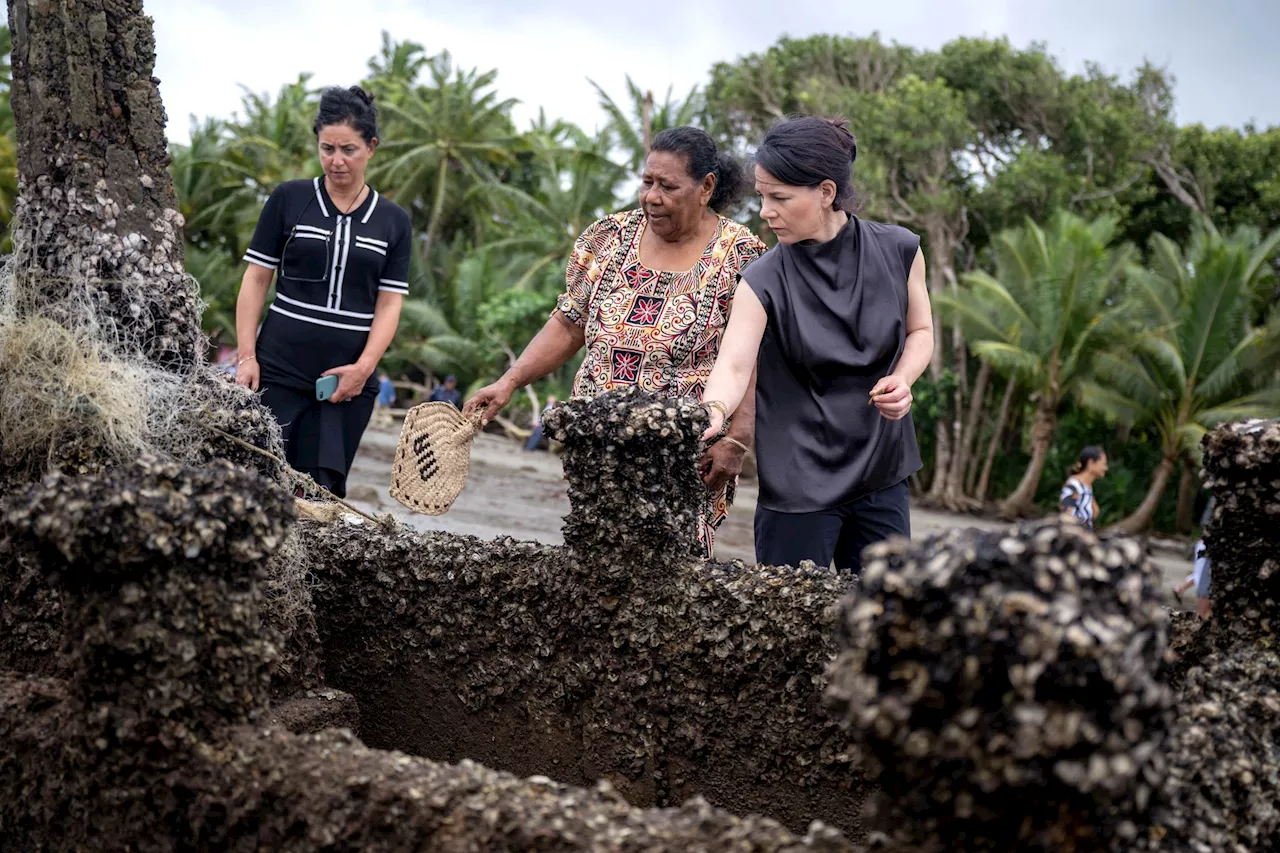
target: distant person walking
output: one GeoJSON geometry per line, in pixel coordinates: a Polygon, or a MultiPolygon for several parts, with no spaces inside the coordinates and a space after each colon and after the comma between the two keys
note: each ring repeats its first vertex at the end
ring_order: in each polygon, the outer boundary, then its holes
{"type": "Polygon", "coordinates": [[[1108,468],[1108,461],[1105,452],[1097,446],[1087,446],[1081,452],[1060,494],[1060,508],[1063,513],[1069,515],[1088,529],[1093,530],[1099,514],[1099,509],[1093,488],[1095,482],[1106,475],[1108,468]]]}
{"type": "Polygon", "coordinates": [[[375,406],[379,386],[373,374],[397,330],[403,297],[407,294],[412,240],[409,214],[365,183],[366,168],[378,145],[377,113],[370,96],[358,87],[325,89],[313,126],[323,178],[288,181],[277,186],[264,205],[244,259],[248,263],[237,300],[236,317],[239,348],[236,382],[257,391],[281,426],[288,463],[337,496],[345,497],[347,474],[375,406]],[[274,277],[276,296],[259,328],[263,307],[274,277]]]}
{"type": "Polygon", "coordinates": [[[459,409],[462,409],[462,400],[460,391],[457,388],[457,378],[451,375],[446,377],[444,383],[435,388],[428,399],[432,402],[445,402],[450,404],[459,409]]]}
{"type": "Polygon", "coordinates": [[[558,401],[554,395],[549,395],[545,405],[541,413],[536,417],[531,434],[525,446],[525,451],[534,451],[540,448],[544,440],[543,419],[548,411],[554,407],[558,401]]]}

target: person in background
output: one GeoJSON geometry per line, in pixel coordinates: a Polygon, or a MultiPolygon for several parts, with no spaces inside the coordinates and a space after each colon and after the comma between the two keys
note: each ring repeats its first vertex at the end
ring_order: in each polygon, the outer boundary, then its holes
{"type": "Polygon", "coordinates": [[[744,272],[721,349],[703,398],[711,419],[704,438],[713,438],[727,418],[752,398],[751,377],[756,370],[755,401],[759,498],[755,521],[756,559],[763,564],[792,567],[805,560],[854,572],[860,571],[862,548],[893,535],[910,536],[908,477],[922,466],[911,416],[912,386],[929,364],[933,350],[932,316],[919,237],[903,227],[859,219],[851,178],[858,147],[845,121],[808,117],[779,122],[766,134],[755,157],[755,185],[761,197],[761,216],[780,242],[744,272]]]}
{"type": "Polygon", "coordinates": [[[434,402],[445,402],[450,404],[461,410],[462,406],[461,392],[457,389],[457,378],[451,375],[446,377],[443,383],[435,388],[429,397],[429,401],[434,402]]]}
{"type": "Polygon", "coordinates": [[[388,375],[383,371],[379,376],[379,380],[377,403],[381,406],[385,408],[392,406],[396,400],[396,393],[394,385],[388,375]]]}
{"type": "Polygon", "coordinates": [[[554,395],[549,395],[545,405],[541,413],[535,416],[535,422],[530,436],[524,448],[525,451],[532,451],[540,449],[544,439],[543,424],[543,418],[549,410],[557,404],[558,400],[554,395]]]}
{"type": "Polygon", "coordinates": [[[323,177],[283,182],[271,193],[260,215],[244,260],[248,262],[237,300],[238,384],[256,390],[281,426],[288,464],[337,496],[345,497],[347,474],[375,408],[378,387],[374,372],[395,335],[408,282],[412,242],[410,215],[366,184],[365,173],[378,145],[377,112],[371,97],[358,87],[324,89],[313,126],[323,177]],[[336,377],[336,387],[325,401],[317,400],[321,377],[336,377]],[[274,277],[276,296],[259,329],[259,320],[274,277]]]}
{"type": "MultiPolygon", "coordinates": [[[[640,208],[598,219],[577,240],[566,268],[566,289],[550,319],[503,377],[472,396],[463,412],[482,412],[485,422],[492,419],[517,390],[559,368],[580,350],[586,350],[571,393],[575,396],[594,396],[629,385],[672,398],[690,397],[701,401],[724,331],[741,274],[767,247],[745,226],[721,214],[739,202],[748,185],[743,169],[729,154],[719,152],[712,137],[695,127],[665,129],[654,138],[641,175],[640,208]]],[[[699,468],[709,496],[696,528],[706,557],[713,555],[715,531],[726,515],[731,491],[755,436],[754,397],[707,449],[699,468]]]]}
{"type": "Polygon", "coordinates": [[[1097,446],[1087,446],[1081,452],[1060,494],[1060,511],[1070,516],[1087,528],[1093,530],[1099,514],[1099,509],[1093,489],[1094,483],[1107,474],[1108,462],[1105,452],[1097,446]]]}

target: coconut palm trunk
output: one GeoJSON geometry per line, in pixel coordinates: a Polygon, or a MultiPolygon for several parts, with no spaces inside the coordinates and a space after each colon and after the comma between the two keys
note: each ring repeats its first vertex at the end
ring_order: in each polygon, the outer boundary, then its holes
{"type": "Polygon", "coordinates": [[[1166,454],[1153,472],[1148,491],[1138,508],[1128,516],[1112,525],[1110,529],[1116,532],[1136,534],[1146,531],[1152,524],[1157,509],[1170,480],[1176,463],[1176,455],[1170,455],[1166,450],[1166,454]]]}
{"type": "Polygon", "coordinates": [[[1057,402],[1055,398],[1046,397],[1041,400],[1036,409],[1032,426],[1032,456],[1021,480],[1015,489],[1000,505],[1001,513],[1008,516],[1018,516],[1026,513],[1033,507],[1035,498],[1056,427],[1056,416],[1057,402]]]}

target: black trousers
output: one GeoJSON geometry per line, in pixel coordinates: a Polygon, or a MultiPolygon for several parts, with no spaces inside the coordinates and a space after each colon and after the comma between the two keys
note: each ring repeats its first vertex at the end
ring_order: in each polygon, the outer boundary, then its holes
{"type": "Polygon", "coordinates": [[[805,559],[825,568],[834,562],[837,569],[861,572],[861,552],[865,547],[894,535],[910,537],[909,492],[908,482],[904,480],[897,484],[884,488],[851,502],[831,509],[805,513],[784,513],[760,507],[756,510],[754,527],[756,559],[759,564],[779,566],[795,566],[805,559]]]}
{"type": "Polygon", "coordinates": [[[313,392],[263,383],[261,400],[272,412],[282,429],[287,461],[295,469],[310,476],[320,485],[339,497],[345,497],[347,476],[364,432],[371,418],[377,395],[377,386],[366,386],[358,397],[339,403],[317,401],[313,392]]]}

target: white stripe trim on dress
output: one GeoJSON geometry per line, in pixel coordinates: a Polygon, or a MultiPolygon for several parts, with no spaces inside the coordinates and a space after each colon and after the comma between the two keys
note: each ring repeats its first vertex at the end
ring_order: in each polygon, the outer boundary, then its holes
{"type": "Polygon", "coordinates": [[[351,230],[352,220],[350,216],[346,216],[342,220],[345,231],[345,238],[342,242],[342,258],[339,267],[334,308],[339,309],[342,303],[345,274],[347,270],[349,252],[351,245],[351,230]]]}
{"type": "Polygon", "coordinates": [[[300,231],[292,235],[298,238],[314,239],[328,242],[329,237],[313,233],[300,231]]]}
{"type": "Polygon", "coordinates": [[[255,265],[274,271],[278,269],[278,265],[269,263],[258,259],[247,254],[241,259],[255,265]]]}
{"type": "Polygon", "coordinates": [[[375,252],[385,257],[388,252],[384,249],[374,245],[368,245],[358,242],[355,243],[357,248],[375,252]]]}
{"type": "Polygon", "coordinates": [[[328,218],[329,214],[326,206],[324,203],[320,189],[320,178],[316,177],[313,182],[315,190],[315,194],[321,210],[324,217],[328,218]]]}
{"type": "Polygon", "coordinates": [[[407,288],[393,287],[395,286],[380,285],[376,290],[381,291],[390,292],[402,295],[407,295],[408,291],[407,288]]]}
{"type": "Polygon", "coordinates": [[[271,305],[271,310],[291,318],[318,325],[346,330],[365,332],[370,331],[371,325],[359,326],[339,323],[308,317],[291,312],[281,308],[274,303],[271,305]]]}
{"type": "Polygon", "coordinates": [[[388,248],[389,244],[388,242],[372,238],[357,235],[354,239],[359,243],[367,243],[376,245],[384,248],[388,248]]]}
{"type": "Polygon", "coordinates": [[[277,293],[276,298],[290,304],[305,308],[309,310],[359,319],[373,319],[375,315],[372,313],[363,313],[329,308],[308,303],[288,297],[283,294],[277,293]]]}
{"type": "MultiPolygon", "coordinates": [[[[337,308],[337,304],[334,300],[337,280],[337,268],[339,264],[340,254],[335,251],[331,260],[330,274],[326,296],[326,305],[332,305],[337,308]]],[[[336,229],[336,237],[340,242],[342,238],[342,218],[338,215],[336,229]]]]}
{"type": "Polygon", "coordinates": [[[294,225],[294,230],[301,232],[310,232],[320,234],[326,237],[331,235],[333,231],[303,224],[294,225]]]}
{"type": "Polygon", "coordinates": [[[378,198],[379,197],[377,191],[373,191],[373,197],[369,207],[361,221],[362,224],[367,224],[377,204],[378,198]]]}
{"type": "Polygon", "coordinates": [[[264,261],[275,263],[279,263],[281,259],[277,257],[270,256],[249,247],[246,251],[246,255],[252,255],[264,261]]]}
{"type": "Polygon", "coordinates": [[[380,279],[378,283],[385,285],[397,286],[405,289],[409,289],[409,283],[406,281],[402,281],[386,279],[380,279]]]}

